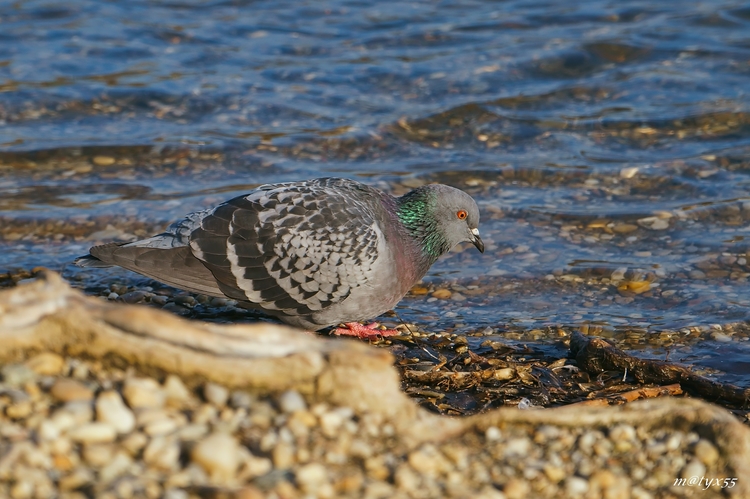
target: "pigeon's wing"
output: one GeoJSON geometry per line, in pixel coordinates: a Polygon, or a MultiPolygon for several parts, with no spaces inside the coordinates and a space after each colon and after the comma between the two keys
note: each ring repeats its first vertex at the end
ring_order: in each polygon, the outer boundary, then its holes
{"type": "Polygon", "coordinates": [[[278,311],[286,315],[305,315],[320,311],[344,300],[354,288],[365,285],[370,278],[378,255],[377,246],[384,236],[379,227],[373,207],[376,202],[375,191],[356,182],[339,179],[320,179],[315,181],[262,186],[248,195],[235,198],[217,207],[200,220],[200,225],[191,232],[189,245],[193,253],[212,273],[220,288],[227,296],[252,303],[269,312],[278,311]]]}

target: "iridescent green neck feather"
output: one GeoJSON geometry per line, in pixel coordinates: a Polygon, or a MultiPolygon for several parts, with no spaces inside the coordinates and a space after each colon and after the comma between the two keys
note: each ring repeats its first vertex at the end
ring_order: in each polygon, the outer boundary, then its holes
{"type": "Polygon", "coordinates": [[[419,242],[423,255],[434,262],[440,256],[449,250],[448,244],[438,226],[435,216],[436,193],[424,187],[414,190],[398,199],[397,215],[400,220],[411,236],[419,242]]]}

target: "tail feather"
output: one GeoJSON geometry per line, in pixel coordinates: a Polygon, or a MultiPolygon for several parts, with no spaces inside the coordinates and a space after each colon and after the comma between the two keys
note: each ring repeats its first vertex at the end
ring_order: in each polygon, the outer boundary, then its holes
{"type": "Polygon", "coordinates": [[[75,264],[84,267],[105,267],[116,265],[141,274],[177,288],[198,293],[219,297],[225,297],[211,271],[204,266],[202,262],[193,256],[189,247],[185,246],[166,249],[161,248],[129,246],[114,243],[92,247],[89,255],[76,259],[75,264]]]}

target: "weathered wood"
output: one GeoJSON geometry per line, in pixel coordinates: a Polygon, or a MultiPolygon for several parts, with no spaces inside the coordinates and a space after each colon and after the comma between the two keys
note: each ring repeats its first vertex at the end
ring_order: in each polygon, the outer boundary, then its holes
{"type": "MultiPolygon", "coordinates": [[[[177,374],[187,380],[212,381],[233,387],[269,392],[292,389],[303,392],[313,401],[349,406],[358,411],[383,414],[395,423],[396,436],[408,447],[422,442],[444,440],[467,431],[483,431],[491,426],[530,425],[584,426],[606,428],[619,423],[651,428],[674,428],[696,432],[714,442],[719,449],[727,476],[737,476],[750,466],[750,431],[725,410],[698,400],[667,397],[636,402],[617,407],[596,407],[574,406],[543,410],[497,409],[487,413],[461,419],[437,416],[421,409],[400,390],[400,382],[389,352],[352,341],[322,338],[304,334],[287,327],[270,324],[240,325],[219,325],[188,321],[148,307],[110,303],[84,295],[68,286],[57,274],[46,272],[37,281],[0,292],[0,363],[24,360],[40,350],[134,365],[142,370],[177,374]]],[[[739,481],[734,492],[750,496],[750,481],[739,481]]]]}
{"type": "Polygon", "coordinates": [[[651,384],[669,385],[679,383],[684,391],[710,401],[723,400],[738,406],[746,406],[750,400],[750,389],[744,389],[728,384],[718,382],[693,373],[689,368],[668,362],[638,358],[624,352],[603,339],[588,337],[575,331],[571,336],[570,348],[571,354],[575,357],[578,367],[592,374],[596,374],[606,371],[620,370],[631,375],[640,383],[651,384]]]}

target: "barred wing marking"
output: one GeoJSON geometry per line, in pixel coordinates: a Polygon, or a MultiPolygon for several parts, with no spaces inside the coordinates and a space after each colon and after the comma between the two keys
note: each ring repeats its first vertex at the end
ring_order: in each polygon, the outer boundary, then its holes
{"type": "Polygon", "coordinates": [[[344,180],[321,179],[315,182],[263,186],[250,194],[233,199],[219,206],[205,216],[190,237],[191,250],[212,272],[223,292],[236,299],[252,302],[267,310],[278,310],[296,314],[309,314],[343,301],[353,289],[364,284],[371,278],[379,241],[383,237],[370,205],[375,200],[368,196],[363,196],[361,186],[344,180]]]}

